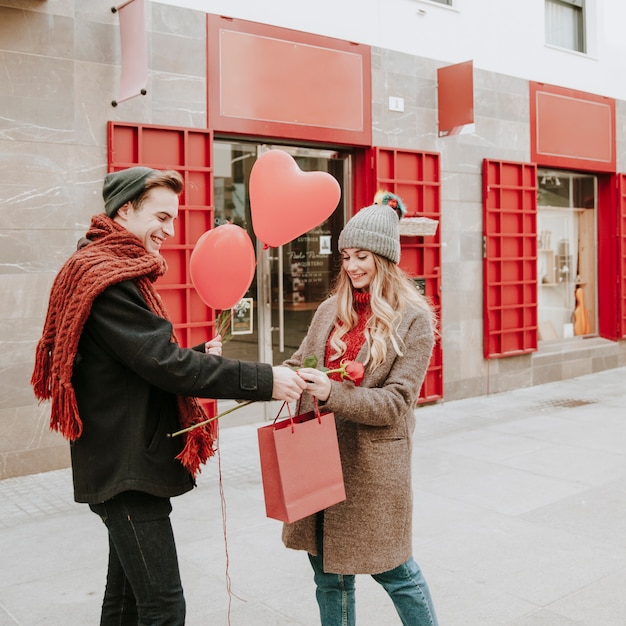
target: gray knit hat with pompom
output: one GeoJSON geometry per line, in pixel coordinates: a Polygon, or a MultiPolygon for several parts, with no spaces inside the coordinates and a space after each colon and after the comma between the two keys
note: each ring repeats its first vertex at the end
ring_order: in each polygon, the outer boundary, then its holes
{"type": "Polygon", "coordinates": [[[338,247],[340,251],[347,248],[357,248],[367,250],[398,264],[400,259],[399,219],[395,210],[386,205],[375,204],[362,209],[349,220],[339,236],[338,247]]]}

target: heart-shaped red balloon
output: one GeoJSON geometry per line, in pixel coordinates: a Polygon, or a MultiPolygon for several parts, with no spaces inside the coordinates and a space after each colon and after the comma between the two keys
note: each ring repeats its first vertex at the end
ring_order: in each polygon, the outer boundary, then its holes
{"type": "Polygon", "coordinates": [[[213,308],[222,310],[234,307],[245,294],[251,284],[255,271],[256,263],[253,245],[248,233],[242,228],[233,224],[224,224],[204,233],[198,240],[190,256],[190,275],[194,286],[204,303],[213,308]]]}
{"type": "Polygon", "coordinates": [[[332,175],[321,171],[303,172],[292,157],[284,151],[276,149],[263,153],[254,164],[251,171],[249,187],[253,230],[259,240],[268,246],[275,247],[285,244],[321,224],[330,216],[337,207],[341,196],[341,189],[339,183],[332,175]]]}

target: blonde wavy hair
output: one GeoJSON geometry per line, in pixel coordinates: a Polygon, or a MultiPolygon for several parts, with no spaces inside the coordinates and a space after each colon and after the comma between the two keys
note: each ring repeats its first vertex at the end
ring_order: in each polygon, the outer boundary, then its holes
{"type": "MultiPolygon", "coordinates": [[[[437,323],[435,312],[427,299],[419,293],[414,283],[400,267],[391,261],[372,252],[377,272],[369,285],[371,314],[367,321],[364,333],[368,350],[365,363],[373,371],[385,361],[387,354],[387,340],[389,340],[398,356],[403,356],[402,341],[396,333],[404,312],[408,307],[416,307],[427,312],[434,333],[436,333],[437,323]]],[[[331,360],[339,359],[346,352],[346,345],[342,337],[357,325],[358,317],[354,305],[352,284],[343,266],[333,286],[332,294],[337,297],[337,316],[330,343],[332,350],[331,360]]]]}

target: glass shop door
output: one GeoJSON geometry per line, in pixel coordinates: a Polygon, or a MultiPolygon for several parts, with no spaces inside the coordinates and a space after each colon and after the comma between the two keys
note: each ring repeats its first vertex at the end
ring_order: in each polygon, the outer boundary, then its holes
{"type": "MultiPolygon", "coordinates": [[[[279,364],[292,355],[304,337],[317,306],[328,294],[339,267],[337,240],[345,221],[346,207],[349,202],[351,163],[349,153],[331,150],[214,140],[214,186],[215,226],[228,222],[236,224],[247,230],[255,246],[257,266],[252,284],[233,316],[232,339],[224,345],[224,357],[279,364]],[[252,226],[249,192],[249,180],[252,167],[259,156],[268,149],[282,149],[292,156],[302,171],[323,171],[335,176],[342,190],[340,204],[331,217],[318,227],[280,247],[263,249],[263,244],[257,241],[252,226]]],[[[224,418],[232,424],[276,417],[275,403],[265,403],[243,408],[224,418]]],[[[221,412],[233,406],[232,402],[220,401],[217,408],[221,412]]]]}

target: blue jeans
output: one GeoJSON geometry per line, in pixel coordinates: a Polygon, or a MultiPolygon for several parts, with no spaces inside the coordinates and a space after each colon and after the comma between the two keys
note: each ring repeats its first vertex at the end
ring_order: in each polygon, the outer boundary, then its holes
{"type": "MultiPolygon", "coordinates": [[[[411,557],[408,561],[391,570],[372,576],[388,593],[404,626],[437,626],[438,622],[427,584],[417,563],[411,557]]],[[[316,593],[322,626],[355,626],[355,576],[327,573],[323,572],[323,556],[308,555],[314,571],[314,579],[317,586],[316,593]]]]}
{"type": "Polygon", "coordinates": [[[169,498],[156,497],[143,492],[129,491],[117,495],[104,503],[89,505],[91,510],[101,517],[108,530],[109,538],[109,560],[106,586],[102,608],[100,626],[182,626],[185,622],[186,607],[180,577],[175,543],[169,516],[172,509],[169,498]]]}

